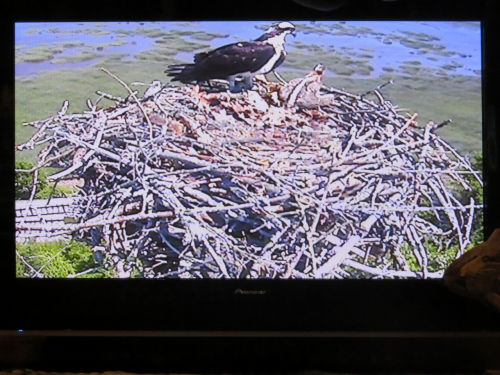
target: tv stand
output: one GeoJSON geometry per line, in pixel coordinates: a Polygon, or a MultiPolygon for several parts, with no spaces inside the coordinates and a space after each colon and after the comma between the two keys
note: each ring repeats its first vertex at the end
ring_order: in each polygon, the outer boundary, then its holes
{"type": "Polygon", "coordinates": [[[113,370],[141,373],[152,372],[212,372],[291,372],[315,370],[333,372],[378,372],[388,371],[404,373],[440,373],[467,372],[480,374],[486,370],[500,369],[500,335],[488,333],[463,335],[373,334],[332,334],[302,335],[283,332],[268,335],[249,332],[241,334],[207,332],[189,335],[169,335],[154,333],[115,332],[99,335],[87,331],[77,335],[4,335],[0,336],[0,368],[28,368],[49,371],[87,372],[113,370]]]}

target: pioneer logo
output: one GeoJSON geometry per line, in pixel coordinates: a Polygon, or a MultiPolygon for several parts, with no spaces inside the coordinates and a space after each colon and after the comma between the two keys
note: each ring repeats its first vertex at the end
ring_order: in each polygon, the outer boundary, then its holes
{"type": "Polygon", "coordinates": [[[263,295],[267,293],[267,291],[265,290],[258,290],[240,289],[239,288],[234,291],[234,294],[239,295],[263,295]]]}

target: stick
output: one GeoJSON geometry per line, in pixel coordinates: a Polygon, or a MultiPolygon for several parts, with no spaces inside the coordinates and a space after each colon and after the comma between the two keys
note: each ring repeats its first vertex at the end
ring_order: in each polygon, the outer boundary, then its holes
{"type": "Polygon", "coordinates": [[[337,269],[345,260],[349,254],[353,247],[357,245],[361,239],[361,237],[357,235],[352,235],[343,245],[338,247],[334,248],[335,254],[317,270],[317,274],[321,279],[337,269]]]}
{"type": "Polygon", "coordinates": [[[151,141],[153,139],[153,135],[152,124],[144,108],[141,103],[138,99],[133,91],[129,88],[127,84],[120,79],[115,75],[103,67],[98,68],[116,80],[127,90],[139,107],[144,116],[145,117],[149,127],[149,137],[151,141]]]}

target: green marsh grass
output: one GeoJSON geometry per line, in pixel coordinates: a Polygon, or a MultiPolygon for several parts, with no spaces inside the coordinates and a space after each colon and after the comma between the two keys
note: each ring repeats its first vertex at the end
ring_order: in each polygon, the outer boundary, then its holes
{"type": "Polygon", "coordinates": [[[16,243],[16,276],[20,278],[31,278],[35,277],[46,278],[66,278],[70,277],[95,278],[114,277],[114,272],[102,268],[94,259],[92,251],[90,246],[84,243],[72,240],[68,241],[58,240],[60,241],[16,243]]]}

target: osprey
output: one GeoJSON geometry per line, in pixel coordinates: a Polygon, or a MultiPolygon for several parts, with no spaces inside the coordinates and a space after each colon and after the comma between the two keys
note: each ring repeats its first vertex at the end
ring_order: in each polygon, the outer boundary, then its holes
{"type": "Polygon", "coordinates": [[[288,34],[295,35],[295,26],[289,22],[281,22],[272,26],[262,35],[253,41],[247,42],[240,42],[226,45],[211,51],[199,53],[194,56],[194,63],[188,64],[171,65],[165,72],[175,81],[179,81],[185,83],[209,81],[211,79],[223,79],[229,81],[229,90],[234,93],[252,88],[253,84],[253,76],[260,74],[267,74],[279,66],[284,60],[286,55],[285,46],[285,39],[288,34]],[[243,80],[243,86],[239,85],[243,80]]]}
{"type": "Polygon", "coordinates": [[[320,95],[320,91],[323,84],[323,75],[327,67],[320,63],[315,66],[313,71],[302,78],[293,79],[287,84],[282,87],[279,92],[279,98],[284,101],[287,107],[292,107],[296,106],[300,108],[316,108],[324,102],[324,96],[320,95]]]}

